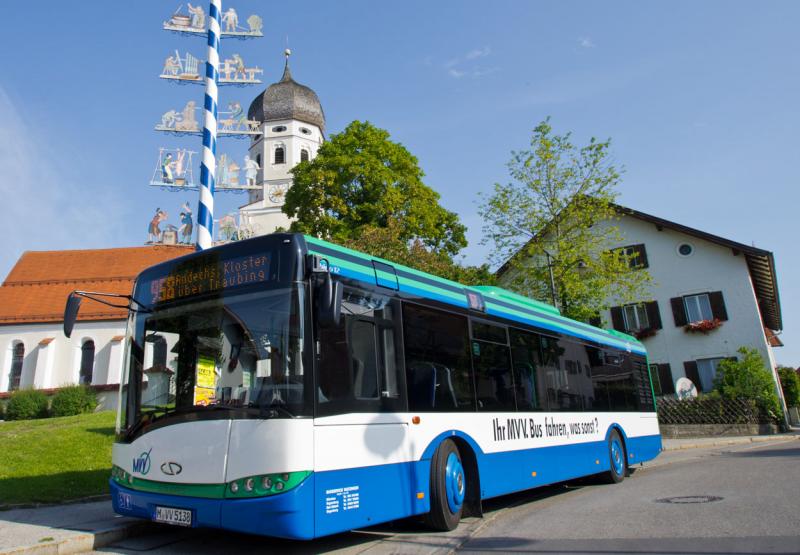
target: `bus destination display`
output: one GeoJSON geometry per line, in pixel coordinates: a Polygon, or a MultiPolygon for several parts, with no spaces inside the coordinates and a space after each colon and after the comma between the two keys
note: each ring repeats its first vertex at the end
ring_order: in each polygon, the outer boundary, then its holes
{"type": "Polygon", "coordinates": [[[153,304],[219,291],[230,288],[269,281],[269,259],[267,255],[260,254],[221,260],[217,258],[191,260],[176,267],[166,277],[154,279],[144,284],[141,290],[149,294],[149,301],[153,304]]]}

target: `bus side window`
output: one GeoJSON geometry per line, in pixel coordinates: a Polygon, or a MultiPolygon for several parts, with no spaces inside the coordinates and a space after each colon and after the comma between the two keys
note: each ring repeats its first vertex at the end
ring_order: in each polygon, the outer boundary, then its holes
{"type": "Polygon", "coordinates": [[[403,325],[409,410],[442,412],[475,411],[475,395],[470,358],[469,333],[466,317],[420,306],[403,303],[403,325]]]}
{"type": "Polygon", "coordinates": [[[512,373],[506,328],[483,322],[472,320],[472,355],[478,410],[489,411],[505,411],[512,412],[516,410],[514,381],[512,373]]]}
{"type": "Polygon", "coordinates": [[[511,344],[511,352],[514,374],[516,403],[518,411],[539,411],[544,410],[546,393],[543,387],[544,380],[539,369],[539,338],[535,334],[511,328],[509,332],[511,344]]]}
{"type": "Polygon", "coordinates": [[[350,326],[348,342],[350,347],[350,355],[352,367],[353,392],[356,399],[378,399],[378,364],[375,333],[375,326],[373,322],[348,318],[350,326]]]}

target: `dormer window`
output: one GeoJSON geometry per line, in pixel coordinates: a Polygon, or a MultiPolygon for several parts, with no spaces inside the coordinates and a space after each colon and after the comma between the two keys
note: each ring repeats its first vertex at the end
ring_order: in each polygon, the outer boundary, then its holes
{"type": "Polygon", "coordinates": [[[307,135],[311,135],[311,130],[305,127],[300,127],[299,129],[301,133],[307,135]]]}
{"type": "Polygon", "coordinates": [[[300,162],[304,162],[309,160],[309,152],[307,149],[303,148],[300,153],[300,162]]]}
{"type": "Polygon", "coordinates": [[[284,164],[285,162],[285,151],[283,146],[280,146],[275,149],[274,160],[274,164],[284,164]]]}

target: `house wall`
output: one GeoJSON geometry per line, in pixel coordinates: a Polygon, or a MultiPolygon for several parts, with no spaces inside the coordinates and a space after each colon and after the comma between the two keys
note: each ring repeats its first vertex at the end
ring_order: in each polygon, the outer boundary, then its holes
{"type": "MultiPolygon", "coordinates": [[[[625,239],[618,246],[644,243],[649,265],[649,271],[654,283],[641,301],[657,300],[663,326],[656,335],[642,340],[648,350],[651,363],[670,363],[673,381],[684,376],[684,361],[712,358],[737,356],[736,350],[742,346],[755,347],[768,365],[774,365],[774,359],[765,337],[757,302],[744,255],[735,253],[729,248],[669,229],[658,230],[654,224],[628,216],[624,216],[615,223],[625,239]],[[675,326],[670,298],[713,291],[722,291],[728,318],[721,327],[708,333],[687,333],[682,326],[675,326]],[[695,249],[690,256],[679,256],[677,249],[681,243],[688,243],[695,249]]],[[[604,325],[610,326],[610,312],[603,313],[604,325]]],[[[611,299],[611,305],[620,305],[619,299],[611,299]]],[[[600,225],[613,225],[606,222],[600,225]]]]}
{"type": "Polygon", "coordinates": [[[92,385],[118,384],[122,362],[122,342],[111,340],[116,336],[125,335],[125,320],[99,322],[77,322],[70,339],[63,335],[62,323],[8,325],[0,326],[0,353],[4,354],[0,359],[3,365],[0,369],[0,392],[8,391],[10,381],[11,357],[14,344],[21,341],[25,346],[25,354],[20,384],[21,387],[35,387],[41,389],[55,388],[79,382],[81,347],[84,340],[91,339],[95,342],[95,355],[92,385]],[[48,338],[54,338],[46,346],[39,343],[48,338]]]}

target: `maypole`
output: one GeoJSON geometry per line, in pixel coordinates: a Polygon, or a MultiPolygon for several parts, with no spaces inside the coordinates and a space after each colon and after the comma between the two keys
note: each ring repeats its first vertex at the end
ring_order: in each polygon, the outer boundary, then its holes
{"type": "Polygon", "coordinates": [[[213,235],[213,217],[216,163],[216,156],[218,82],[221,0],[211,0],[209,10],[208,43],[208,54],[206,64],[206,83],[204,107],[205,111],[203,134],[203,147],[201,167],[201,180],[199,190],[198,225],[197,241],[196,246],[198,250],[204,250],[212,247],[213,235]]]}

